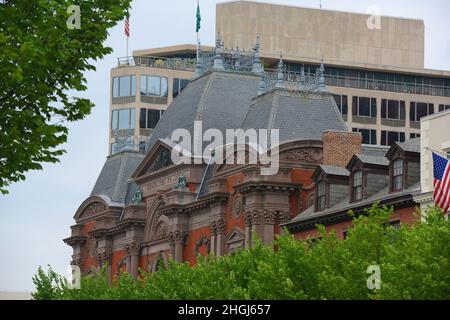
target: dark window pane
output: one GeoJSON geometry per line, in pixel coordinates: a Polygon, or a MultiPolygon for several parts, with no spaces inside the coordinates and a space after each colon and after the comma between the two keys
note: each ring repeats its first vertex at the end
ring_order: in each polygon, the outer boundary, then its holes
{"type": "Polygon", "coordinates": [[[434,104],[429,104],[428,111],[428,113],[429,115],[434,114],[434,104]]]}
{"type": "Polygon", "coordinates": [[[400,116],[399,111],[399,101],[391,100],[389,100],[388,103],[388,118],[393,119],[399,119],[400,116]]]}
{"type": "Polygon", "coordinates": [[[381,145],[387,145],[387,133],[386,131],[382,131],[381,134],[381,145]]]}
{"type": "Polygon", "coordinates": [[[348,104],[347,97],[348,96],[344,95],[342,97],[342,113],[343,115],[347,115],[348,113],[348,104]]]}
{"type": "Polygon", "coordinates": [[[416,118],[416,106],[414,102],[411,102],[410,105],[410,121],[417,121],[416,118]]]}
{"type": "Polygon", "coordinates": [[[159,77],[148,76],[147,79],[147,94],[149,95],[156,96],[160,96],[161,92],[161,78],[159,77]]]}
{"type": "Polygon", "coordinates": [[[426,103],[418,103],[416,104],[417,112],[416,121],[418,121],[423,117],[428,115],[428,107],[426,103]]]}
{"type": "Polygon", "coordinates": [[[358,97],[355,97],[355,95],[352,99],[352,114],[356,116],[358,115],[358,97]]]}
{"type": "Polygon", "coordinates": [[[353,128],[352,131],[354,132],[358,132],[358,129],[357,128],[353,128]]]}
{"type": "Polygon", "coordinates": [[[141,108],[140,113],[140,127],[141,129],[145,129],[146,127],[146,110],[145,108],[141,108]]]}
{"type": "Polygon", "coordinates": [[[401,132],[400,135],[399,141],[402,142],[406,141],[405,140],[405,133],[401,132]]]}
{"type": "Polygon", "coordinates": [[[381,116],[382,118],[386,118],[387,116],[387,101],[386,99],[382,99],[381,112],[381,116]]]}
{"type": "Polygon", "coordinates": [[[371,141],[370,143],[375,145],[377,144],[376,131],[377,130],[371,130],[371,141]]]}
{"type": "Polygon", "coordinates": [[[371,98],[371,116],[372,118],[376,118],[377,112],[377,102],[375,98],[371,98]]]}
{"type": "Polygon", "coordinates": [[[444,105],[439,105],[439,112],[445,111],[444,110],[444,105]]]}
{"type": "Polygon", "coordinates": [[[400,101],[400,120],[405,120],[405,112],[406,114],[405,107],[405,103],[404,101],[400,101]]]}
{"type": "Polygon", "coordinates": [[[362,143],[365,144],[370,144],[370,135],[369,130],[363,129],[361,129],[360,132],[362,135],[362,143]]]}
{"type": "Polygon", "coordinates": [[[174,78],[173,81],[173,97],[176,97],[179,93],[179,85],[180,79],[178,78],[174,78]]]}
{"type": "Polygon", "coordinates": [[[370,117],[370,100],[369,98],[361,97],[359,99],[359,115],[361,116],[370,117]]]}
{"type": "Polygon", "coordinates": [[[147,112],[147,128],[153,129],[157,126],[156,125],[160,118],[160,111],[158,110],[148,109],[147,112]]]}

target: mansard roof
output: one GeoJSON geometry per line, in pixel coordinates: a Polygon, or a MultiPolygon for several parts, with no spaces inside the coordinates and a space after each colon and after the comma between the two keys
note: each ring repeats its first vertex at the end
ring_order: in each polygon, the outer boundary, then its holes
{"type": "Polygon", "coordinates": [[[127,192],[128,181],[133,173],[141,162],[144,157],[142,153],[125,151],[108,157],[106,160],[90,196],[99,196],[106,197],[111,202],[124,205],[127,192]]]}
{"type": "Polygon", "coordinates": [[[310,207],[301,213],[289,222],[284,225],[290,229],[303,224],[313,227],[318,223],[323,223],[339,214],[345,215],[348,219],[348,210],[360,211],[372,204],[378,202],[389,205],[394,204],[400,201],[412,201],[412,196],[421,191],[420,182],[399,192],[391,193],[388,185],[373,195],[361,201],[355,202],[350,202],[349,197],[347,197],[333,206],[322,211],[314,212],[314,206],[310,207]]]}
{"type": "Polygon", "coordinates": [[[349,162],[346,167],[350,172],[352,170],[350,169],[354,166],[355,162],[360,162],[363,164],[375,166],[385,166],[385,167],[389,166],[389,162],[387,158],[383,156],[371,156],[363,154],[355,154],[349,162]]]}
{"type": "Polygon", "coordinates": [[[286,89],[275,88],[254,99],[247,115],[242,125],[243,129],[280,129],[280,143],[295,140],[322,140],[323,132],[327,130],[342,131],[347,131],[347,127],[340,114],[332,94],[286,89]]]}
{"type": "Polygon", "coordinates": [[[336,166],[324,165],[319,165],[316,171],[320,170],[324,172],[325,174],[330,175],[341,176],[348,177],[349,175],[349,171],[345,168],[336,166]]]}
{"type": "Polygon", "coordinates": [[[401,150],[402,152],[419,156],[420,152],[420,138],[416,138],[414,139],[410,139],[404,142],[396,142],[390,149],[386,155],[386,157],[390,159],[392,156],[396,151],[397,150],[401,150]]]}
{"type": "Polygon", "coordinates": [[[225,134],[225,129],[236,129],[241,127],[242,122],[248,111],[251,103],[251,99],[257,95],[257,91],[259,84],[259,77],[252,74],[248,74],[228,72],[208,72],[203,76],[191,82],[174,100],[164,113],[157,125],[149,141],[147,150],[150,150],[158,139],[170,138],[174,130],[183,128],[188,130],[193,137],[194,121],[202,121],[202,126],[203,132],[208,129],[213,128],[218,129],[225,134]]]}

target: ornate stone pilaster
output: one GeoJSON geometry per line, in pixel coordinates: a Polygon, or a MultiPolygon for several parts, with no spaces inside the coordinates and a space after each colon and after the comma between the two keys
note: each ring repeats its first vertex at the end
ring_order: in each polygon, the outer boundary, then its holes
{"type": "Polygon", "coordinates": [[[217,231],[216,244],[216,252],[217,256],[221,256],[225,254],[225,244],[226,238],[225,240],[226,234],[226,222],[224,218],[219,218],[221,219],[216,220],[217,231]]]}
{"type": "Polygon", "coordinates": [[[173,257],[175,261],[179,262],[183,262],[183,250],[185,242],[187,237],[187,233],[182,230],[176,229],[168,232],[168,239],[171,244],[171,248],[173,257]]]}
{"type": "Polygon", "coordinates": [[[106,263],[107,264],[110,266],[111,266],[112,260],[112,249],[108,248],[109,249],[101,250],[97,250],[96,255],[96,257],[97,263],[99,267],[103,267],[106,263]]]}
{"type": "Polygon", "coordinates": [[[127,244],[126,245],[127,258],[126,261],[126,268],[127,272],[131,274],[134,278],[138,276],[138,270],[140,251],[141,248],[140,243],[136,242],[132,242],[127,244]]]}
{"type": "Polygon", "coordinates": [[[216,221],[212,221],[211,223],[210,221],[211,240],[211,253],[216,254],[217,254],[216,249],[217,231],[217,225],[216,221]]]}
{"type": "Polygon", "coordinates": [[[72,255],[72,261],[69,263],[72,265],[78,266],[79,267],[81,271],[83,271],[84,263],[84,255],[82,254],[76,254],[72,255]]]}
{"type": "Polygon", "coordinates": [[[244,233],[245,241],[245,248],[250,248],[252,244],[252,212],[248,211],[244,213],[244,217],[245,235],[244,233]]]}

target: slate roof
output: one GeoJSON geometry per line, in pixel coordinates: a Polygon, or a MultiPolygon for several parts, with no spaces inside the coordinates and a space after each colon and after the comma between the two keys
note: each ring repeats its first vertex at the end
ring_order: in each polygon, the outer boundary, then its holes
{"type": "Polygon", "coordinates": [[[110,203],[108,204],[120,205],[124,205],[128,187],[128,181],[133,173],[144,158],[143,154],[135,152],[123,152],[110,156],[107,158],[93,189],[90,196],[106,196],[110,203]]]}
{"type": "Polygon", "coordinates": [[[285,225],[290,225],[314,218],[325,217],[334,213],[336,213],[351,210],[351,209],[371,204],[381,200],[385,201],[391,199],[410,194],[414,194],[421,191],[420,182],[419,182],[399,192],[394,193],[390,193],[389,186],[387,186],[378,192],[371,196],[361,201],[350,203],[348,196],[344,199],[336,204],[332,207],[322,211],[314,212],[314,206],[312,206],[301,213],[294,218],[289,222],[285,225]]]}
{"type": "Polygon", "coordinates": [[[257,95],[257,90],[259,86],[259,77],[254,75],[225,72],[211,72],[189,84],[167,109],[157,125],[148,144],[149,151],[157,140],[157,139],[170,138],[172,133],[176,129],[181,128],[188,129],[193,138],[194,121],[202,121],[203,132],[210,128],[216,128],[225,133],[225,129],[239,129],[249,109],[251,103],[251,99],[257,95]]]}
{"type": "Polygon", "coordinates": [[[383,157],[386,155],[390,148],[389,146],[372,145],[368,145],[364,144],[362,146],[361,154],[370,156],[374,156],[383,157]]]}
{"type": "Polygon", "coordinates": [[[383,166],[387,166],[389,165],[389,161],[386,157],[382,156],[370,156],[362,154],[358,154],[354,156],[361,160],[360,161],[366,164],[370,164],[383,166]]]}
{"type": "Polygon", "coordinates": [[[346,169],[342,167],[326,165],[320,165],[319,167],[328,175],[348,176],[349,176],[349,171],[346,169]]]}
{"type": "Polygon", "coordinates": [[[403,150],[407,152],[411,152],[420,153],[420,138],[416,138],[414,139],[410,139],[404,142],[397,142],[396,144],[403,150]]]}
{"type": "Polygon", "coordinates": [[[342,131],[347,131],[347,127],[342,118],[337,107],[333,96],[329,94],[321,94],[310,92],[300,92],[284,89],[275,89],[254,100],[246,117],[242,125],[243,129],[280,129],[280,143],[295,140],[322,140],[323,132],[327,130],[342,131]]]}

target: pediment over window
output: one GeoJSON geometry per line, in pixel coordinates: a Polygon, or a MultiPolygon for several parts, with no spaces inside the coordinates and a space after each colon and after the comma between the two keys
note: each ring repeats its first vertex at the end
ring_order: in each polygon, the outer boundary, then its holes
{"type": "Polygon", "coordinates": [[[133,179],[143,176],[149,173],[155,172],[168,167],[174,165],[172,158],[172,150],[176,145],[169,140],[165,140],[159,139],[153,147],[147,154],[132,176],[132,180],[133,179]]]}
{"type": "Polygon", "coordinates": [[[233,231],[231,233],[227,238],[226,243],[227,253],[231,253],[239,249],[244,249],[245,239],[244,231],[241,229],[237,227],[235,227],[233,231]]]}
{"type": "Polygon", "coordinates": [[[109,207],[109,206],[105,200],[98,196],[92,196],[94,197],[90,197],[83,202],[80,206],[75,214],[74,219],[76,220],[88,218],[92,216],[95,216],[104,212],[108,211],[109,207]]]}

